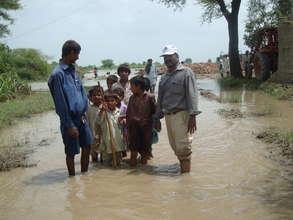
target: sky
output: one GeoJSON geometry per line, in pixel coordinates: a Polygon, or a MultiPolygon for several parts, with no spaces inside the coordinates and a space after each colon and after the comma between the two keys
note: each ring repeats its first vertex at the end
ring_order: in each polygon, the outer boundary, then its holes
{"type": "MultiPolygon", "coordinates": [[[[39,0],[21,0],[23,8],[9,13],[15,20],[14,24],[10,26],[11,35],[3,40],[12,48],[32,48],[40,50],[43,54],[48,55],[53,62],[59,60],[63,43],[70,39],[76,40],[82,48],[78,65],[100,65],[102,59],[113,59],[115,64],[126,62],[143,62],[149,58],[162,63],[163,61],[160,56],[162,48],[167,44],[172,44],[176,46],[181,59],[192,58],[193,62],[205,62],[209,59],[215,60],[219,53],[228,53],[228,34],[227,23],[224,18],[219,19],[210,24],[201,22],[202,8],[190,0],[183,10],[176,10],[169,8],[155,0],[39,0]]],[[[246,1],[242,1],[239,17],[239,50],[243,53],[246,49],[243,40],[244,28],[246,17],[246,1]]]]}

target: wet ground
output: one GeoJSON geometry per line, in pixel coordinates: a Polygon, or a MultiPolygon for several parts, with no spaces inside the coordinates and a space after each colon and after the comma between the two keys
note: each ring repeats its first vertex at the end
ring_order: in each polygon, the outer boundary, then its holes
{"type": "MultiPolygon", "coordinates": [[[[218,88],[213,80],[199,80],[199,87],[210,90],[221,98],[222,102],[212,101],[200,96],[200,108],[203,112],[198,118],[198,130],[194,137],[193,145],[192,170],[189,175],[180,175],[177,161],[169,146],[165,126],[161,132],[159,143],[153,146],[154,158],[146,168],[131,169],[125,164],[122,169],[115,170],[91,164],[89,173],[83,176],[78,171],[76,177],[68,179],[64,158],[64,152],[60,134],[58,118],[54,112],[47,112],[22,121],[15,126],[2,131],[0,135],[1,143],[6,144],[16,141],[36,150],[29,160],[39,163],[37,167],[22,169],[22,168],[0,173],[0,219],[90,219],[161,220],[165,219],[204,220],[225,219],[238,220],[266,220],[293,219],[293,167],[285,163],[286,158],[276,155],[272,156],[268,146],[256,139],[254,133],[259,131],[268,126],[276,126],[286,129],[293,129],[292,108],[289,103],[278,101],[259,92],[248,92],[222,91],[218,88]],[[248,116],[244,118],[227,119],[220,116],[217,111],[224,108],[235,108],[246,113],[263,111],[269,109],[271,114],[261,117],[248,116]],[[240,100],[231,104],[229,100],[236,98],[240,100]]],[[[76,159],[76,170],[81,168],[76,159]]]]}

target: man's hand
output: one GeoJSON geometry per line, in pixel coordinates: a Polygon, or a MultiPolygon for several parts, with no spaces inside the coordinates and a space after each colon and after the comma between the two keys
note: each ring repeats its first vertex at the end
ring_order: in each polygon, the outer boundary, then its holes
{"type": "Polygon", "coordinates": [[[188,128],[187,132],[190,132],[188,133],[193,134],[197,129],[196,123],[196,119],[195,115],[190,115],[188,123],[188,128]]]}
{"type": "Polygon", "coordinates": [[[68,135],[74,138],[77,138],[79,136],[79,132],[77,128],[78,127],[71,127],[69,128],[68,129],[68,135]]]}

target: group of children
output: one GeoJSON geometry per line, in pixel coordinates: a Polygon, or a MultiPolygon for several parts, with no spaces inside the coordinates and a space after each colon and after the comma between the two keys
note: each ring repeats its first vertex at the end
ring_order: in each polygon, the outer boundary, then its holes
{"type": "MultiPolygon", "coordinates": [[[[136,76],[130,79],[130,89],[132,93],[128,101],[128,105],[124,102],[125,90],[122,86],[117,86],[118,77],[114,75],[110,75],[107,79],[107,85],[108,89],[104,92],[103,88],[99,84],[91,88],[88,95],[91,104],[86,113],[87,117],[94,141],[91,150],[92,162],[101,162],[108,165],[119,166],[124,156],[125,158],[130,150],[130,165],[133,167],[137,166],[138,154],[140,155],[140,161],[142,165],[146,165],[148,160],[152,158],[152,150],[153,136],[156,135],[156,130],[154,130],[153,116],[155,112],[155,96],[147,91],[150,89],[150,83],[148,79],[142,76],[136,76]]],[[[128,73],[130,75],[130,68],[128,73]]]]}

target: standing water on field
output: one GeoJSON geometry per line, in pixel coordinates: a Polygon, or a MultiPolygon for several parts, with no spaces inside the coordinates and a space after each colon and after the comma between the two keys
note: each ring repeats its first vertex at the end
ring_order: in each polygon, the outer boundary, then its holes
{"type": "Polygon", "coordinates": [[[35,150],[29,160],[38,162],[38,166],[25,169],[20,168],[7,172],[0,172],[0,219],[51,219],[119,219],[156,220],[169,219],[200,220],[229,219],[233,220],[288,219],[293,219],[293,166],[284,163],[285,158],[280,155],[271,156],[268,146],[255,138],[255,133],[268,126],[276,126],[287,129],[293,129],[293,109],[289,103],[276,100],[259,92],[243,91],[222,91],[218,88],[213,80],[198,80],[199,88],[211,90],[221,98],[221,103],[200,97],[200,109],[203,113],[198,116],[197,121],[198,130],[194,136],[191,173],[187,175],[180,175],[177,160],[169,147],[165,125],[163,125],[159,143],[153,146],[154,157],[146,168],[131,169],[125,164],[122,169],[113,169],[91,164],[89,172],[85,175],[80,174],[79,156],[76,160],[77,176],[68,179],[65,163],[64,149],[59,131],[59,120],[53,111],[37,115],[21,121],[15,126],[2,130],[0,134],[1,144],[16,141],[35,150]],[[216,111],[236,107],[239,111],[247,113],[248,117],[230,119],[221,117],[216,111]],[[250,113],[263,111],[267,109],[271,113],[259,118],[250,113]]]}

